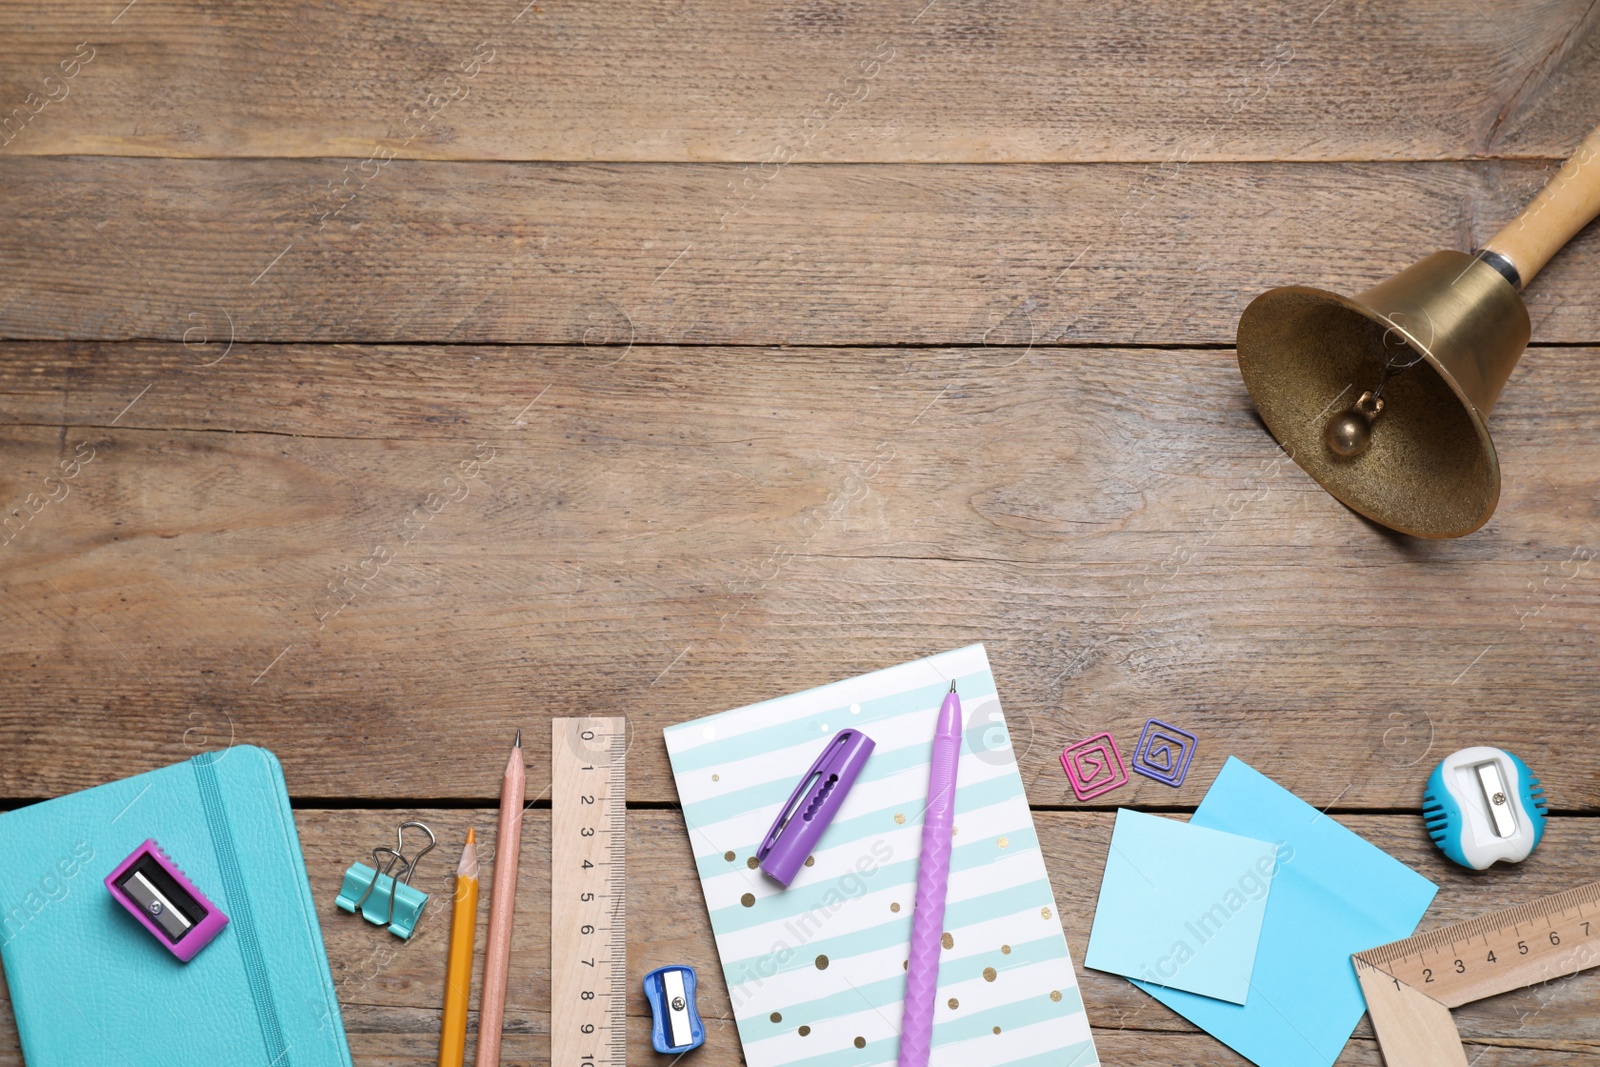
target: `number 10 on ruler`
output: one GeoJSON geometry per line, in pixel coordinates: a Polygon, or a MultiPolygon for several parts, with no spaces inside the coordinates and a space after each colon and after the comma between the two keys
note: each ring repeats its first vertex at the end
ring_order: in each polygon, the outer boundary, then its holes
{"type": "Polygon", "coordinates": [[[624,766],[626,720],[619,718],[554,718],[552,739],[551,1062],[562,1067],[623,1067],[626,1047],[625,818],[624,766]]]}

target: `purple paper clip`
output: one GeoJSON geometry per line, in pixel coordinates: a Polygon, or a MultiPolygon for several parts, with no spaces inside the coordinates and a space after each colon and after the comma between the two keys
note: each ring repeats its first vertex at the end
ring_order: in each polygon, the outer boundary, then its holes
{"type": "Polygon", "coordinates": [[[1147,722],[1132,760],[1132,769],[1136,772],[1173,787],[1182,786],[1197,745],[1196,735],[1151,717],[1147,722]]]}
{"type": "Polygon", "coordinates": [[[844,729],[836,734],[799,782],[756,853],[761,870],[785,887],[789,885],[833,818],[875,746],[875,742],[858,730],[844,729]]]}
{"type": "Polygon", "coordinates": [[[188,962],[228,924],[229,918],[197,888],[160,848],[155,839],[147,839],[103,880],[107,889],[165,948],[181,961],[188,962]]]}

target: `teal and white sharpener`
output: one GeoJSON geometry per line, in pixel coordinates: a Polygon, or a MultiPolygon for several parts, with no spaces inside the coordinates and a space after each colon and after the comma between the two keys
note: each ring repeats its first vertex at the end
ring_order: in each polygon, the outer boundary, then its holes
{"type": "Polygon", "coordinates": [[[1539,782],[1520,758],[1502,749],[1476,745],[1450,754],[1435,768],[1425,787],[1423,814],[1429,836],[1450,860],[1465,867],[1482,871],[1496,862],[1517,863],[1526,858],[1541,840],[1545,826],[1547,803],[1539,782]]]}

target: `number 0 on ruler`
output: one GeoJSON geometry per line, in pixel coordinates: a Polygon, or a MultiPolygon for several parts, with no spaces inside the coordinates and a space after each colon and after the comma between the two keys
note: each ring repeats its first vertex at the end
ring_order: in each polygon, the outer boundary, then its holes
{"type": "Polygon", "coordinates": [[[624,1067],[626,1042],[625,823],[624,759],[626,744],[625,718],[554,718],[552,739],[551,1062],[569,1067],[624,1067]]]}

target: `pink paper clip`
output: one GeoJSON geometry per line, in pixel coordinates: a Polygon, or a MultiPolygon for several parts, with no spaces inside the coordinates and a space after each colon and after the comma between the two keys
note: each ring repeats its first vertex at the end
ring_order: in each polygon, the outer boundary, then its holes
{"type": "Polygon", "coordinates": [[[1103,732],[1069,746],[1062,751],[1061,762],[1077,801],[1087,801],[1128,783],[1129,777],[1114,739],[1109,732],[1103,732]]]}

